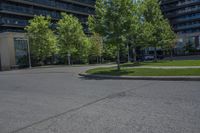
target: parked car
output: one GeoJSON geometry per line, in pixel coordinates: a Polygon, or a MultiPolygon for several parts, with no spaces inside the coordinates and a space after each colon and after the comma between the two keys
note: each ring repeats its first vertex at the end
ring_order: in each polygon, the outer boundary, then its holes
{"type": "MultiPolygon", "coordinates": [[[[154,60],[155,58],[155,56],[153,55],[144,55],[144,60],[154,60]]],[[[159,60],[164,59],[164,55],[157,55],[157,59],[161,59],[159,60]]]]}
{"type": "Polygon", "coordinates": [[[144,60],[154,60],[154,56],[152,55],[144,55],[144,60]]]}
{"type": "Polygon", "coordinates": [[[161,60],[162,59],[164,59],[164,55],[157,55],[157,58],[161,60]]]}

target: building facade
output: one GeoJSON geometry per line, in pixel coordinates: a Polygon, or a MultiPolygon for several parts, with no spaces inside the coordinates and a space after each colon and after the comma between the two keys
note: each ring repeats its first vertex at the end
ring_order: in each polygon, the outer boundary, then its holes
{"type": "Polygon", "coordinates": [[[172,27],[177,34],[178,36],[178,40],[177,44],[175,48],[176,54],[181,54],[198,53],[200,50],[200,0],[161,0],[161,8],[163,12],[165,17],[168,18],[172,26],[172,27]]]}
{"type": "Polygon", "coordinates": [[[24,27],[28,25],[28,21],[34,17],[34,15],[52,16],[51,17],[53,22],[54,21],[58,21],[61,17],[61,12],[66,12],[72,14],[77,17],[79,18],[79,19],[82,23],[84,27],[84,31],[87,33],[88,32],[86,23],[88,16],[94,14],[95,8],[94,9],[95,1],[96,0],[0,0],[0,68],[1,70],[10,69],[10,68],[20,64],[20,59],[23,60],[23,58],[21,57],[27,58],[27,49],[28,41],[25,36],[24,27]]]}

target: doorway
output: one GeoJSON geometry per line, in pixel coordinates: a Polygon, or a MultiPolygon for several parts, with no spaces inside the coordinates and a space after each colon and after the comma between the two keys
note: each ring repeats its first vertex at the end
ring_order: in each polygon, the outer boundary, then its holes
{"type": "Polygon", "coordinates": [[[27,67],[28,65],[28,45],[27,40],[19,38],[14,38],[15,55],[16,65],[20,67],[27,67]]]}

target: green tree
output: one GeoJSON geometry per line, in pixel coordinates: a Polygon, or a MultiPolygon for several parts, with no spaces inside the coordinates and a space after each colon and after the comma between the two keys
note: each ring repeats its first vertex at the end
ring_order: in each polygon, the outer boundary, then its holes
{"type": "Polygon", "coordinates": [[[76,53],[79,48],[84,47],[83,45],[86,45],[83,43],[87,42],[85,41],[86,35],[84,33],[82,24],[79,22],[78,18],[75,17],[71,15],[65,14],[67,13],[62,13],[62,19],[59,20],[57,24],[57,31],[59,46],[60,50],[60,54],[66,57],[68,57],[68,63],[70,66],[71,62],[71,56],[75,53],[76,53]]]}
{"type": "Polygon", "coordinates": [[[89,57],[88,58],[90,51],[91,45],[92,45],[89,37],[84,37],[83,40],[82,44],[85,44],[83,45],[79,45],[79,47],[77,47],[77,49],[73,54],[74,59],[80,64],[84,64],[89,62],[88,61],[89,57]]]}
{"type": "Polygon", "coordinates": [[[51,18],[49,17],[40,16],[36,16],[31,20],[30,19],[29,24],[25,29],[27,32],[30,42],[30,46],[32,55],[38,60],[43,61],[47,58],[51,56],[56,53],[58,49],[57,48],[56,43],[57,45],[57,40],[55,35],[51,29],[50,28],[51,22],[51,18]]]}
{"type": "Polygon", "coordinates": [[[175,47],[177,40],[177,36],[172,29],[168,21],[169,20],[165,20],[163,26],[164,31],[161,33],[162,39],[163,37],[162,44],[163,44],[162,48],[163,48],[170,51],[170,57],[172,61],[173,53],[173,48],[175,47]]]}
{"type": "Polygon", "coordinates": [[[117,67],[119,71],[120,69],[120,47],[124,47],[126,39],[128,29],[126,29],[130,23],[129,22],[129,17],[132,16],[132,9],[133,1],[131,0],[97,0],[96,3],[96,16],[90,17],[89,18],[89,24],[90,30],[95,32],[98,33],[105,38],[105,42],[106,41],[117,46],[117,67]]]}
{"type": "Polygon", "coordinates": [[[101,59],[103,50],[103,43],[102,38],[99,34],[95,33],[90,37],[91,45],[89,53],[89,57],[92,58],[96,58],[97,63],[99,63],[99,60],[101,63],[101,59]]]}
{"type": "Polygon", "coordinates": [[[138,47],[142,47],[140,48],[144,47],[144,43],[145,44],[143,40],[144,36],[144,29],[143,31],[144,26],[142,18],[142,13],[140,9],[141,7],[141,2],[139,1],[140,2],[135,2],[132,7],[132,16],[129,16],[129,23],[131,24],[129,24],[127,29],[130,29],[127,32],[127,43],[128,47],[131,47],[132,49],[134,62],[136,62],[137,53],[136,52],[136,48],[138,47]]]}
{"type": "Polygon", "coordinates": [[[116,60],[116,55],[117,51],[116,53],[117,49],[116,45],[110,44],[109,43],[103,46],[103,53],[102,54],[103,58],[102,59],[107,62],[114,61],[116,60]]]}
{"type": "Polygon", "coordinates": [[[162,42],[163,44],[165,37],[160,33],[164,33],[166,30],[166,26],[163,25],[165,25],[169,22],[165,20],[161,10],[159,0],[144,0],[142,4],[142,9],[143,13],[144,21],[146,21],[148,27],[144,27],[147,28],[149,33],[147,33],[145,30],[145,34],[148,34],[149,37],[150,38],[146,38],[147,43],[149,47],[154,47],[154,53],[155,61],[157,61],[157,48],[160,46],[162,46],[162,42]]]}

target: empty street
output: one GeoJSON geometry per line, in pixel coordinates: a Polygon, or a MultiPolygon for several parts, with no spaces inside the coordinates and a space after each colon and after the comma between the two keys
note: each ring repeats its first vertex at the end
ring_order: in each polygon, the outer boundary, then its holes
{"type": "Polygon", "coordinates": [[[21,70],[2,72],[0,72],[0,133],[200,133],[200,82],[184,81],[157,81],[119,80],[87,79],[79,76],[77,74],[95,66],[85,67],[52,67],[21,70]]]}

